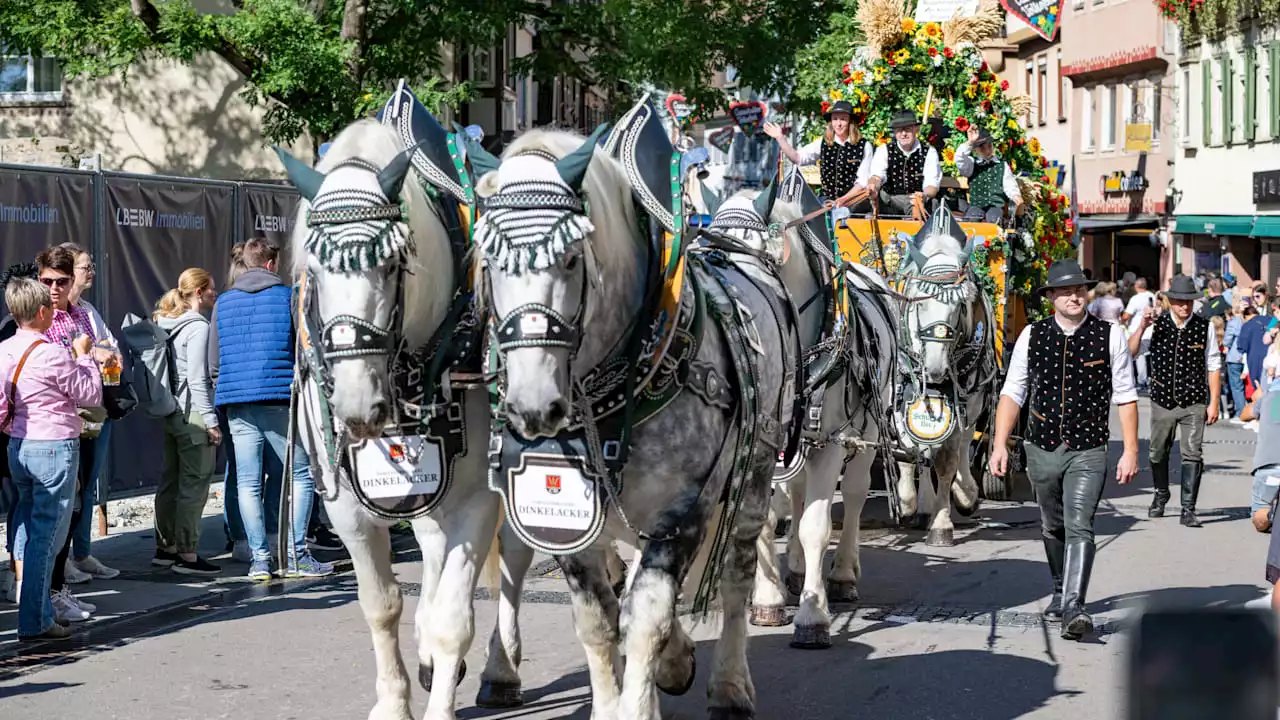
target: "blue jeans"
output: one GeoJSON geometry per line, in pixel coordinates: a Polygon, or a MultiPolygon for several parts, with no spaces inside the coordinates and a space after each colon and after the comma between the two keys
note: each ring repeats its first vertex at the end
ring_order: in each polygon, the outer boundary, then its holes
{"type": "Polygon", "coordinates": [[[23,561],[22,588],[18,614],[18,636],[36,636],[50,629],[54,623],[54,614],[50,596],[53,562],[65,543],[70,526],[72,499],[75,493],[79,459],[79,440],[37,441],[12,438],[9,447],[10,468],[19,493],[16,517],[15,557],[23,561]]]}
{"type": "MultiPolygon", "coordinates": [[[[224,502],[224,531],[229,542],[246,542],[247,538],[239,506],[237,487],[237,472],[234,449],[230,441],[232,437],[225,410],[219,408],[217,412],[219,423],[225,441],[223,445],[226,459],[223,494],[224,502]]],[[[282,463],[269,453],[264,459],[264,467],[267,480],[265,495],[266,510],[265,514],[267,534],[278,532],[278,512],[283,471],[282,463]]]]}
{"type": "Polygon", "coordinates": [[[89,475],[81,492],[81,514],[79,523],[73,528],[71,557],[77,560],[83,560],[90,556],[93,519],[93,509],[97,502],[98,479],[104,465],[114,421],[107,420],[103,425],[100,435],[94,443],[94,450],[89,475]]]}
{"type": "Polygon", "coordinates": [[[1233,407],[1232,412],[1233,416],[1238,417],[1247,403],[1244,390],[1244,384],[1242,376],[1244,367],[1243,363],[1226,363],[1227,381],[1233,407]]]}
{"type": "MultiPolygon", "coordinates": [[[[267,546],[267,526],[263,510],[263,464],[264,446],[282,467],[286,453],[287,431],[290,418],[288,405],[240,404],[227,407],[228,423],[236,459],[237,499],[249,546],[255,560],[269,560],[271,551],[267,546]]],[[[292,527],[294,558],[307,555],[306,537],[314,496],[314,481],[310,474],[309,459],[299,440],[294,438],[292,527]]]]}
{"type": "Polygon", "coordinates": [[[1253,476],[1251,499],[1251,514],[1268,507],[1275,501],[1277,494],[1280,490],[1280,468],[1273,467],[1259,469],[1253,476]]]}

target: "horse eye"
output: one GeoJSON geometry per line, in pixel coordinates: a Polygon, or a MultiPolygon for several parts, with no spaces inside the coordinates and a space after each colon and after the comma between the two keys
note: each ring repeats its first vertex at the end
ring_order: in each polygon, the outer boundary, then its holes
{"type": "Polygon", "coordinates": [[[571,271],[575,269],[577,266],[581,256],[579,254],[575,254],[566,259],[566,269],[571,271]]]}

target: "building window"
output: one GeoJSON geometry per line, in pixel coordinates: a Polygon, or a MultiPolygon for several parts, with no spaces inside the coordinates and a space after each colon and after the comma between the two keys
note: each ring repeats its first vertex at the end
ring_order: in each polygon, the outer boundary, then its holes
{"type": "Polygon", "coordinates": [[[1225,54],[1220,58],[1221,68],[1221,89],[1222,131],[1223,145],[1231,145],[1234,138],[1234,120],[1233,116],[1234,88],[1233,71],[1230,54],[1225,54]]]}
{"type": "Polygon", "coordinates": [[[1256,91],[1257,85],[1256,58],[1254,48],[1251,46],[1246,48],[1243,56],[1244,68],[1243,78],[1244,88],[1244,103],[1243,108],[1244,114],[1242,126],[1243,130],[1243,140],[1248,143],[1252,143],[1256,136],[1256,91]]]}
{"type": "Polygon", "coordinates": [[[1039,59],[1039,68],[1037,90],[1037,116],[1038,124],[1043,126],[1046,122],[1046,109],[1048,105],[1047,95],[1048,91],[1047,60],[1044,56],[1039,59]]]}
{"type": "MultiPolygon", "coordinates": [[[[1034,65],[1032,61],[1027,61],[1025,68],[1025,94],[1030,98],[1035,98],[1034,81],[1034,65]]],[[[1024,124],[1027,128],[1031,127],[1032,121],[1032,109],[1028,108],[1024,124]]]]}
{"type": "Polygon", "coordinates": [[[1161,128],[1163,121],[1162,111],[1163,101],[1162,95],[1163,91],[1163,81],[1160,77],[1152,80],[1150,90],[1149,116],[1152,127],[1152,138],[1153,142],[1158,142],[1161,136],[1161,128]]]}
{"type": "Polygon", "coordinates": [[[1191,98],[1191,72],[1190,68],[1184,68],[1182,74],[1182,79],[1179,100],[1182,110],[1180,128],[1180,135],[1182,139],[1187,140],[1191,138],[1192,101],[1191,98]]]}
{"type": "Polygon", "coordinates": [[[470,62],[468,79],[476,88],[492,88],[495,84],[494,52],[492,48],[472,47],[470,51],[470,62]]]}
{"type": "Polygon", "coordinates": [[[52,102],[62,100],[62,74],[57,58],[45,57],[31,53],[11,53],[6,49],[0,46],[0,101],[52,102]]]}
{"type": "Polygon", "coordinates": [[[1092,152],[1097,144],[1094,130],[1094,120],[1097,102],[1096,98],[1097,92],[1095,88],[1086,87],[1082,89],[1081,118],[1081,144],[1086,152],[1092,152]]]}
{"type": "Polygon", "coordinates": [[[1067,80],[1062,73],[1062,53],[1060,49],[1056,52],[1056,63],[1057,67],[1056,72],[1058,94],[1057,95],[1057,117],[1060,122],[1066,122],[1067,118],[1066,113],[1066,98],[1068,93],[1067,80]]]}
{"type": "Polygon", "coordinates": [[[1114,83],[1106,87],[1103,99],[1102,119],[1103,150],[1114,149],[1116,142],[1116,112],[1118,89],[1114,83]]]}

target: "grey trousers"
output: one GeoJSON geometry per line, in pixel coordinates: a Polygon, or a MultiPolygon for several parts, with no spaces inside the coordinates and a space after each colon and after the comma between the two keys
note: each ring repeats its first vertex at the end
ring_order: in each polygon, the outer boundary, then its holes
{"type": "Polygon", "coordinates": [[[985,208],[973,205],[970,205],[964,214],[964,219],[968,220],[983,221],[990,223],[997,224],[1003,220],[1004,206],[995,206],[985,208]]]}
{"type": "Polygon", "coordinates": [[[1152,401],[1151,405],[1149,461],[1153,463],[1167,462],[1176,431],[1180,430],[1178,434],[1182,463],[1200,463],[1202,459],[1202,445],[1206,419],[1206,404],[1196,404],[1182,408],[1166,409],[1152,401]]]}
{"type": "Polygon", "coordinates": [[[1107,449],[1105,445],[1086,450],[1071,450],[1064,444],[1049,452],[1029,442],[1024,445],[1027,458],[1027,472],[1034,489],[1041,513],[1043,537],[1069,542],[1075,540],[1094,541],[1093,525],[1095,513],[1105,485],[1107,465],[1107,449]]]}

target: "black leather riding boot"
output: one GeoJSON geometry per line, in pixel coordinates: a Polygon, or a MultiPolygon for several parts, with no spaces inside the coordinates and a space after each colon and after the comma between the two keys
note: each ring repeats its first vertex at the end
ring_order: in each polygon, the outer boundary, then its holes
{"type": "Polygon", "coordinates": [[[1159,462],[1152,462],[1151,468],[1152,472],[1152,483],[1155,491],[1148,515],[1152,518],[1163,517],[1166,506],[1170,499],[1171,495],[1169,488],[1169,464],[1167,460],[1159,462]]]}
{"type": "Polygon", "coordinates": [[[1042,537],[1043,542],[1054,585],[1053,595],[1043,614],[1046,618],[1056,619],[1062,617],[1063,581],[1065,542],[1061,539],[1049,537],[1042,537]]]}
{"type": "Polygon", "coordinates": [[[1076,640],[1093,631],[1093,620],[1086,610],[1086,596],[1096,548],[1091,540],[1075,540],[1066,544],[1064,566],[1063,612],[1061,630],[1061,638],[1071,640],[1076,640]]]}
{"type": "Polygon", "coordinates": [[[1181,525],[1189,527],[1201,527],[1202,525],[1195,513],[1196,504],[1201,481],[1202,469],[1202,463],[1184,462],[1181,467],[1182,476],[1181,509],[1181,525]]]}

